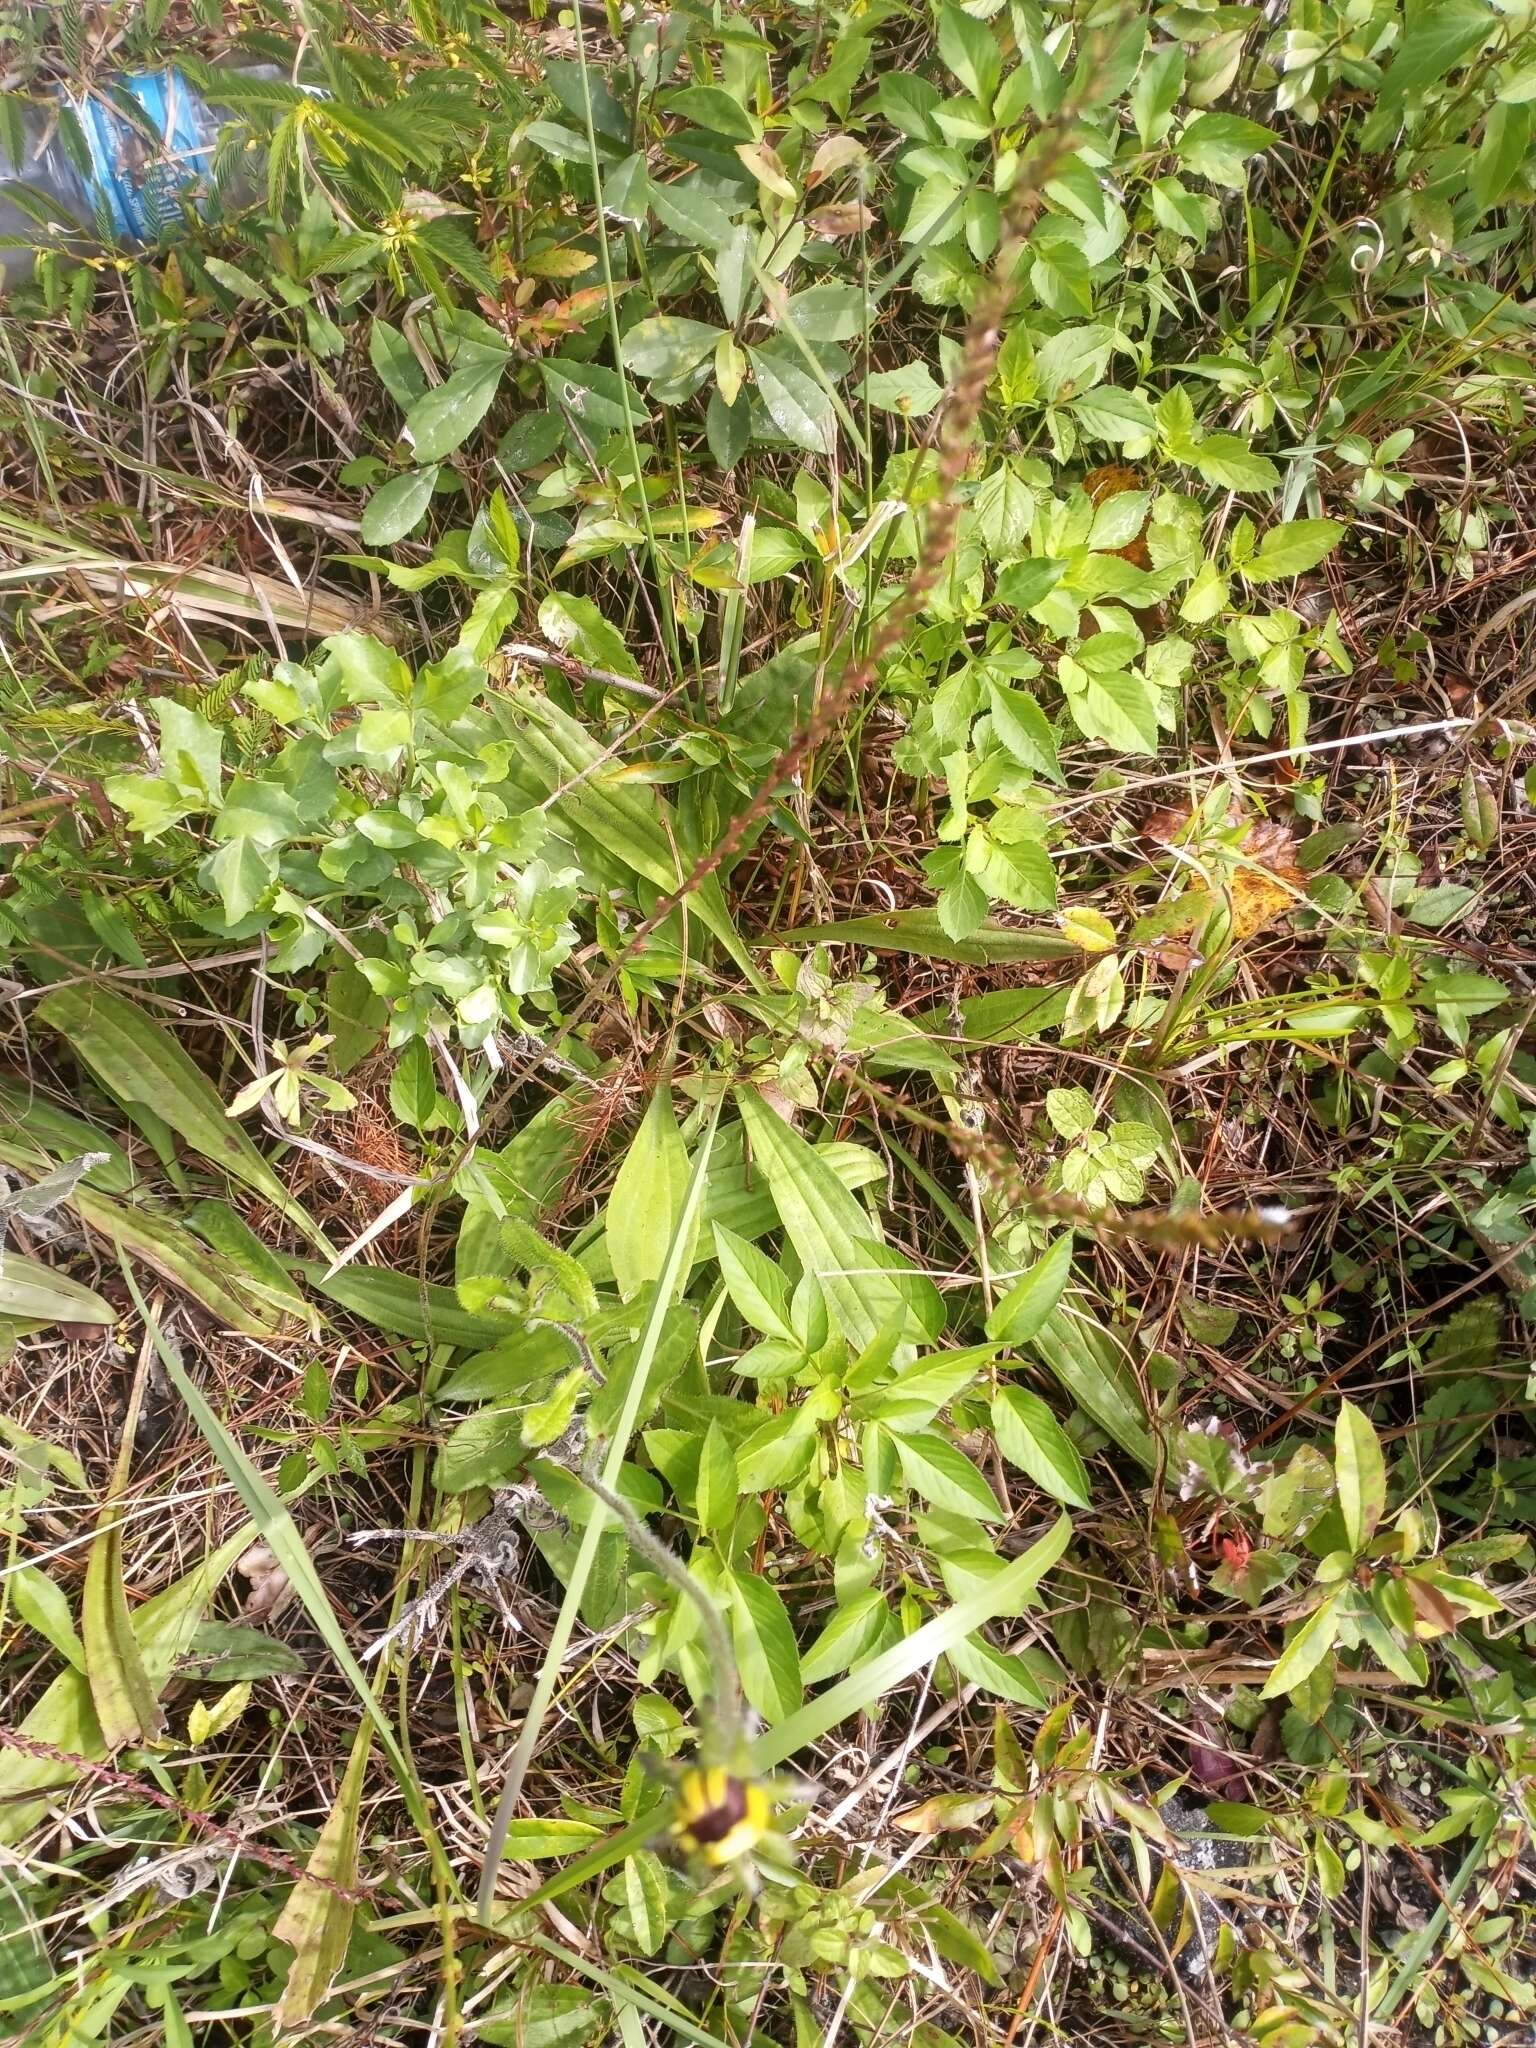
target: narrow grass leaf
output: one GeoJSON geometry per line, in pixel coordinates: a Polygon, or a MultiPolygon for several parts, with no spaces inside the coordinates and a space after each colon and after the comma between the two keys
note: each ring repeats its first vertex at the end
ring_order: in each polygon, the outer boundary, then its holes
{"type": "Polygon", "coordinates": [[[354,1657],[310,1555],[288,1511],[253,1466],[207,1402],[164,1337],[125,1264],[124,1276],[156,1347],[160,1360],[253,1520],[260,1535],[278,1561],[337,1664],[356,1691],[388,1757],[414,1821],[429,1846],[437,1840],[421,1791],[365,1672],[354,1657]]]}
{"type": "Polygon", "coordinates": [[[767,1773],[853,1715],[861,1713],[1000,1614],[1016,1611],[1016,1605],[1063,1555],[1072,1535],[1072,1521],[1063,1513],[1039,1540],[983,1587],[932,1618],[912,1634],[850,1673],[847,1677],[753,1742],[750,1754],[752,1768],[767,1773]]]}

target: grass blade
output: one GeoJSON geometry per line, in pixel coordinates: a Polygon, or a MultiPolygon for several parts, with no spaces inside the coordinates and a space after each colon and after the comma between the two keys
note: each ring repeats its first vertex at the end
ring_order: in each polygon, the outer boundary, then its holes
{"type": "MultiPolygon", "coordinates": [[[[477,1898],[480,1919],[489,1920],[508,1827],[521,1792],[523,1781],[549,1706],[608,1516],[598,1506],[587,1521],[566,1592],[512,1758],[490,1833],[477,1898]]],[[[601,1476],[610,1489],[616,1484],[672,1298],[685,1271],[685,1261],[696,1232],[721,1105],[717,1097],[697,1153],[681,1211],[671,1237],[663,1269],[601,1476]]]]}
{"type": "Polygon", "coordinates": [[[853,1715],[866,1710],[891,1689],[924,1668],[997,1615],[1016,1610],[1017,1604],[1062,1556],[1072,1535],[1072,1519],[1064,1514],[1031,1547],[978,1590],[931,1619],[911,1635],[863,1665],[754,1742],[749,1755],[753,1769],[767,1773],[853,1715]]]}

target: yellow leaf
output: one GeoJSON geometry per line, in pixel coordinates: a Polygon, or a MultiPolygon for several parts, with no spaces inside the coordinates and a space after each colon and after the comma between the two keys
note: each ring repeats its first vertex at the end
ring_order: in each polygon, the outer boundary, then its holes
{"type": "Polygon", "coordinates": [[[1064,936],[1075,946],[1086,953],[1103,953],[1113,950],[1117,942],[1115,930],[1109,919],[1100,912],[1088,907],[1073,907],[1062,912],[1059,920],[1064,936]]]}
{"type": "Polygon", "coordinates": [[[556,247],[533,252],[524,259],[520,269],[525,276],[542,278],[561,279],[575,276],[590,268],[596,261],[595,254],[574,247],[556,247]]]}
{"type": "Polygon", "coordinates": [[[777,154],[767,142],[736,144],[736,153],[743,164],[764,188],[783,198],[794,201],[798,196],[795,186],[789,179],[777,154]]]}

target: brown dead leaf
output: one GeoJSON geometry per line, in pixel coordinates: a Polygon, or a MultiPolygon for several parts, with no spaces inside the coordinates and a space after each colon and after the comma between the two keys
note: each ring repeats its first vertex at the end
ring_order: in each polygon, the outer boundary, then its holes
{"type": "MultiPolygon", "coordinates": [[[[1145,480],[1138,470],[1124,465],[1110,464],[1094,469],[1083,478],[1083,487],[1093,504],[1098,506],[1117,496],[1145,489],[1145,480]]],[[[1150,570],[1151,562],[1145,540],[1146,522],[1140,535],[1126,545],[1110,552],[1143,571],[1150,570]]]]}
{"type": "Polygon", "coordinates": [[[868,230],[874,225],[874,215],[870,208],[860,201],[832,203],[812,210],[806,217],[806,226],[812,234],[824,239],[838,239],[852,236],[868,230]]]}
{"type": "Polygon", "coordinates": [[[894,1825],[914,1835],[930,1836],[949,1831],[959,1831],[974,1828],[990,1815],[993,1804],[992,1794],[972,1795],[950,1793],[935,1795],[922,1803],[893,1816],[894,1825]]]}

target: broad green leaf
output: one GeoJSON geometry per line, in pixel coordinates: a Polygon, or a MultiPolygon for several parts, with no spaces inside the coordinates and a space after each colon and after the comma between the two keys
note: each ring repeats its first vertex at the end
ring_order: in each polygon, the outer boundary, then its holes
{"type": "Polygon", "coordinates": [[[403,333],[376,317],[371,323],[368,350],[370,362],[390,396],[403,411],[409,409],[423,394],[426,388],[423,371],[403,333]]]}
{"type": "Polygon", "coordinates": [[[1179,158],[1186,168],[1233,190],[1241,190],[1246,180],[1246,161],[1277,139],[1275,131],[1245,118],[1225,113],[1202,112],[1186,125],[1175,147],[1179,158]]]}
{"type": "MultiPolygon", "coordinates": [[[[974,965],[1004,965],[1075,958],[1076,950],[1054,927],[1034,931],[987,921],[965,942],[954,942],[941,931],[934,911],[924,908],[884,914],[875,913],[827,925],[801,927],[777,933],[771,943],[783,946],[820,943],[841,944],[974,965]]],[[[927,1013],[946,1020],[936,1028],[948,1031],[948,1011],[927,1013]]]]}
{"type": "Polygon", "coordinates": [[[894,1436],[897,1455],[905,1481],[935,1506],[989,1521],[1002,1520],[1002,1511],[989,1484],[969,1458],[947,1438],[933,1431],[894,1436]]]}
{"type": "Polygon", "coordinates": [[[105,989],[67,988],[57,990],[37,1003],[37,1015],[68,1042],[73,1052],[124,1104],[143,1108],[170,1125],[199,1154],[246,1185],[301,1228],[328,1255],[332,1248],[277,1178],[241,1128],[230,1120],[208,1080],[171,1034],[137,1007],[105,989]]]}
{"type": "Polygon", "coordinates": [[[294,1886],[272,1928],[272,1938],[294,1950],[272,2018],[276,2032],[304,2025],[325,1997],[344,1960],[356,1910],[351,1900],[339,1894],[355,1889],[358,1879],[358,1845],[362,1796],[375,1731],[366,1719],[357,1729],[339,1791],[308,1860],[304,1879],[294,1886]]]}
{"type": "Polygon", "coordinates": [[[756,388],[774,425],[795,446],[817,455],[830,455],[835,445],[835,419],[830,399],[804,367],[784,357],[751,346],[745,351],[753,370],[756,388]]]}
{"type": "Polygon", "coordinates": [[[707,1533],[728,1528],[736,1512],[740,1496],[736,1457],[728,1437],[717,1422],[712,1422],[706,1431],[700,1449],[698,1472],[695,1489],[695,1507],[700,1530],[707,1533]]]}
{"type": "Polygon", "coordinates": [[[644,1956],[654,1955],[666,1938],[669,1922],[667,1908],[667,1881],[663,1866],[653,1851],[641,1849],[626,1857],[623,1878],[625,1903],[637,1945],[644,1956]]]}
{"type": "Polygon", "coordinates": [[[391,545],[412,533],[424,517],[440,472],[434,464],[412,470],[392,479],[375,492],[364,509],[361,522],[361,539],[369,547],[391,545]]]}
{"type": "Polygon", "coordinates": [[[1074,1242],[1071,1231],[1060,1234],[1020,1278],[986,1320],[987,1336],[1013,1346],[1033,1340],[1055,1309],[1070,1276],[1074,1242]]]}
{"type": "Polygon", "coordinates": [[[925,418],[936,408],[944,394],[944,389],[920,357],[902,366],[872,373],[862,384],[861,394],[873,408],[911,418],[925,418]]]}
{"type": "Polygon", "coordinates": [[[419,1342],[491,1350],[519,1332],[522,1325],[510,1316],[476,1315],[465,1312],[452,1288],[418,1281],[412,1273],[352,1265],[326,1278],[324,1268],[313,1263],[300,1266],[300,1271],[325,1296],[382,1331],[419,1342]]]}
{"type": "Polygon", "coordinates": [[[714,1224],[715,1247],[722,1281],[738,1311],[759,1332],[789,1344],[796,1341],[789,1320],[789,1287],[779,1266],[723,1224],[714,1224]]]}
{"type": "Polygon", "coordinates": [[[1308,1679],[1332,1649],[1338,1630],[1338,1598],[1336,1594],[1323,1602],[1290,1636],[1282,1653],[1260,1694],[1261,1699],[1270,1699],[1289,1693],[1308,1679]]]}
{"type": "Polygon", "coordinates": [[[799,1708],[803,1694],[799,1656],[791,1623],[781,1595],[767,1577],[733,1571],[728,1577],[731,1624],[743,1694],[770,1725],[780,1723],[799,1708]]]}
{"type": "Polygon", "coordinates": [[[1264,536],[1255,555],[1242,566],[1242,572],[1250,581],[1262,583],[1290,578],[1310,570],[1336,547],[1345,530],[1341,523],[1330,519],[1311,519],[1292,522],[1269,530],[1264,536]]]}
{"type": "Polygon", "coordinates": [[[539,628],[552,646],[591,666],[634,679],[640,676],[639,666],[625,644],[623,636],[590,599],[562,591],[551,592],[539,606],[539,628]]]}
{"type": "Polygon", "coordinates": [[[1279,472],[1269,459],[1254,452],[1242,437],[1231,433],[1211,434],[1196,445],[1189,459],[1208,482],[1235,491],[1267,491],[1279,488],[1279,472]]]}
{"type": "Polygon", "coordinates": [[[830,1621],[802,1659],[802,1676],[805,1684],[817,1684],[847,1669],[852,1662],[868,1653],[880,1639],[891,1620],[891,1603],[884,1589],[874,1586],[836,1609],[830,1621]]]}
{"type": "Polygon", "coordinates": [[[1358,1552],[1374,1533],[1386,1504],[1386,1471],[1383,1453],[1374,1426],[1362,1410],[1348,1400],[1342,1402],[1335,1423],[1335,1467],[1339,1506],[1350,1550],[1358,1552]]]}
{"type": "Polygon", "coordinates": [[[1499,25],[1500,16],[1479,0],[1433,0],[1433,4],[1413,10],[1410,25],[1389,65],[1380,90],[1381,101],[1396,100],[1437,81],[1482,45],[1499,25]]]}
{"type": "Polygon", "coordinates": [[[959,1674],[992,1695],[1038,1711],[1046,1705],[1046,1695],[1026,1664],[1016,1655],[998,1650],[977,1635],[955,1645],[948,1653],[949,1660],[959,1674]]]}
{"type": "Polygon", "coordinates": [[[729,240],[732,230],[729,216],[717,202],[699,191],[686,189],[681,185],[651,182],[650,205],[665,228],[701,249],[717,251],[729,240]]]}
{"type": "Polygon", "coordinates": [[[728,92],[717,86],[698,85],[685,87],[667,94],[663,103],[668,111],[732,141],[752,142],[756,132],[753,120],[744,106],[728,92]]]}
{"type": "Polygon", "coordinates": [[[405,431],[418,463],[433,464],[450,454],[468,438],[490,409],[510,357],[475,361],[453,373],[440,385],[426,392],[406,410],[405,431]]]}
{"type": "MultiPolygon", "coordinates": [[[[607,1248],[612,1269],[622,1297],[630,1300],[642,1287],[660,1277],[687,1194],[690,1171],[686,1149],[672,1107],[670,1090],[664,1083],[656,1089],[617,1174],[607,1207],[607,1248]]],[[[694,1247],[691,1239],[684,1245],[683,1275],[691,1268],[694,1247]]]]}
{"type": "Polygon", "coordinates": [[[567,1818],[551,1817],[547,1818],[519,1818],[512,1821],[507,1833],[506,1855],[511,1861],[533,1862],[570,1854],[588,1846],[601,1835],[601,1829],[589,1822],[567,1818]]]}
{"type": "Polygon", "coordinates": [[[1003,1456],[1060,1502],[1082,1508],[1090,1506],[1089,1479],[1081,1457],[1045,1402],[1032,1392],[1018,1387],[1005,1387],[993,1399],[991,1414],[994,1433],[1003,1456]]]}
{"type": "Polygon", "coordinates": [[[622,352],[625,366],[645,377],[673,378],[683,375],[712,354],[722,330],[714,325],[676,316],[661,315],[641,321],[624,336],[622,352]]]}
{"type": "Polygon", "coordinates": [[[971,95],[985,108],[989,108],[1001,76],[1001,54],[995,34],[988,25],[945,0],[938,10],[938,47],[945,65],[971,95]]]}
{"type": "Polygon", "coordinates": [[[756,1092],[744,1088],[737,1093],[753,1156],[804,1269],[818,1277],[837,1324],[860,1350],[894,1319],[906,1325],[907,1311],[899,1284],[887,1272],[870,1272],[868,1257],[860,1248],[874,1229],[868,1213],[835,1175],[820,1154],[770,1110],[756,1092]]]}
{"type": "Polygon", "coordinates": [[[37,1566],[22,1565],[11,1569],[4,1588],[22,1621],[41,1635],[77,1670],[85,1670],[85,1653],[77,1632],[67,1597],[55,1580],[37,1566]]]}

